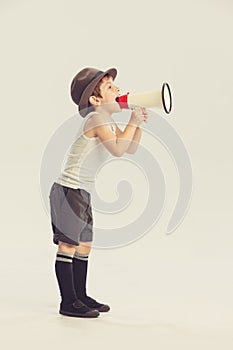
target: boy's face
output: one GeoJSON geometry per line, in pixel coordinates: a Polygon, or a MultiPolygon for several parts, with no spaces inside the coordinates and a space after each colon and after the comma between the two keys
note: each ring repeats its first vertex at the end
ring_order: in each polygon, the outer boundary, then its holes
{"type": "Polygon", "coordinates": [[[104,109],[111,113],[114,113],[122,111],[119,105],[116,101],[116,98],[120,96],[120,89],[116,86],[114,84],[113,78],[111,77],[104,77],[100,86],[100,92],[102,97],[98,97],[98,105],[101,106],[105,104],[104,109]]]}

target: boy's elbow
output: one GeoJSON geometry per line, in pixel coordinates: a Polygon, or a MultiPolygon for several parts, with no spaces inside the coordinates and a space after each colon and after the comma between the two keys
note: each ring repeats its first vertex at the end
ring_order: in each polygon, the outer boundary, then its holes
{"type": "Polygon", "coordinates": [[[136,151],[136,149],[128,149],[123,151],[118,149],[115,149],[113,153],[112,151],[113,156],[117,157],[121,157],[125,154],[123,153],[134,154],[136,151]]]}
{"type": "Polygon", "coordinates": [[[112,154],[116,157],[122,157],[123,155],[126,151],[122,151],[122,150],[116,148],[114,151],[114,154],[112,154]]]}
{"type": "Polygon", "coordinates": [[[131,150],[130,149],[126,151],[126,153],[131,154],[135,154],[137,149],[131,150]]]}
{"type": "Polygon", "coordinates": [[[125,152],[116,151],[114,154],[115,157],[122,157],[122,156],[124,153],[125,152]]]}
{"type": "Polygon", "coordinates": [[[134,154],[136,151],[137,150],[132,151],[128,150],[130,151],[126,150],[128,151],[121,152],[117,151],[116,153],[115,151],[113,155],[116,157],[121,157],[125,154],[124,153],[130,154],[134,154]]]}

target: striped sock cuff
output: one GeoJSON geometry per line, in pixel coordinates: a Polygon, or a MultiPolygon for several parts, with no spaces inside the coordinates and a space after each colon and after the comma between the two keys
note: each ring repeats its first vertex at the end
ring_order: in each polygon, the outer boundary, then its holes
{"type": "Polygon", "coordinates": [[[74,255],[74,258],[77,259],[85,261],[89,261],[88,260],[89,255],[85,254],[81,254],[76,251],[74,255]]]}
{"type": "Polygon", "coordinates": [[[56,255],[56,261],[66,262],[71,263],[73,262],[73,255],[68,253],[58,251],[56,255]]]}

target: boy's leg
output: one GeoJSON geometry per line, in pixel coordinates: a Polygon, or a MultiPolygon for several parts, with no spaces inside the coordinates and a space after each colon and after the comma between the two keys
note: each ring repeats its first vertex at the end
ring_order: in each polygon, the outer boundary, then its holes
{"type": "Polygon", "coordinates": [[[59,247],[58,251],[56,255],[55,270],[63,304],[69,304],[75,302],[76,298],[77,298],[76,295],[74,287],[72,269],[73,256],[75,251],[75,246],[73,246],[59,242],[59,247]]]}
{"type": "Polygon", "coordinates": [[[75,246],[59,241],[59,246],[58,251],[56,255],[55,270],[61,296],[60,313],[67,316],[82,317],[97,317],[100,313],[96,310],[91,309],[85,305],[79,300],[77,298],[74,285],[73,270],[73,257],[75,250],[76,246],[75,246]]]}
{"type": "Polygon", "coordinates": [[[80,241],[78,246],[76,246],[75,251],[73,262],[74,282],[75,289],[77,297],[86,305],[91,308],[96,309],[101,312],[106,312],[110,310],[110,308],[108,305],[97,302],[96,300],[88,296],[86,290],[87,273],[88,267],[88,260],[91,249],[91,242],[84,242],[80,241]]]}

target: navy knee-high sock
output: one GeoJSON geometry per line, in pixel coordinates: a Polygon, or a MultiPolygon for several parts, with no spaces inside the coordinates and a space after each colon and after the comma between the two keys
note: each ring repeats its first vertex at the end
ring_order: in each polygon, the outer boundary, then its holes
{"type": "Polygon", "coordinates": [[[75,291],[73,273],[73,255],[71,254],[66,253],[58,251],[56,255],[55,270],[58,283],[60,291],[61,298],[63,304],[68,304],[72,303],[77,299],[75,291]]]}
{"type": "Polygon", "coordinates": [[[88,296],[86,292],[87,271],[88,269],[88,255],[79,254],[77,251],[74,256],[73,263],[73,268],[74,284],[77,297],[79,299],[86,305],[91,308],[97,309],[98,310],[102,312],[106,312],[110,310],[110,308],[108,305],[97,302],[96,300],[88,296]]]}
{"type": "Polygon", "coordinates": [[[74,256],[73,263],[73,268],[74,284],[77,297],[77,298],[81,299],[81,300],[87,296],[86,291],[87,272],[88,268],[88,255],[80,254],[76,251],[74,256]]]}

